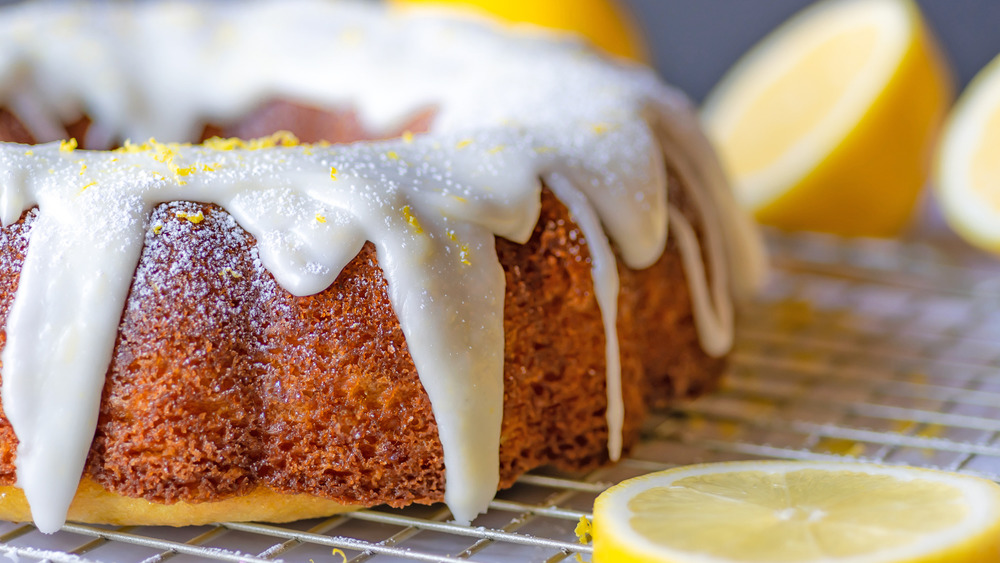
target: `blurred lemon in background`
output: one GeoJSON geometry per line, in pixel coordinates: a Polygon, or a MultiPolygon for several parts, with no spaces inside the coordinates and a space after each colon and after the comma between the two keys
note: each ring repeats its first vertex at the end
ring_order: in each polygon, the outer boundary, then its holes
{"type": "Polygon", "coordinates": [[[946,219],[953,229],[972,243],[994,252],[1000,252],[1000,56],[998,56],[973,79],[960,98],[948,120],[939,150],[935,183],[939,200],[946,219]]]}
{"type": "Polygon", "coordinates": [[[734,183],[738,198],[761,222],[783,228],[831,232],[843,235],[893,236],[907,225],[930,172],[934,141],[952,98],[951,74],[921,16],[918,6],[911,0],[824,0],[802,11],[760,42],[729,71],[707,98],[703,111],[704,122],[734,183]]]}
{"type": "Polygon", "coordinates": [[[614,0],[389,0],[394,5],[436,5],[463,8],[491,15],[512,23],[529,23],[550,28],[578,33],[609,53],[639,61],[648,61],[648,53],[643,37],[629,12],[619,3],[614,0]]]}
{"type": "Polygon", "coordinates": [[[595,563],[707,563],[743,562],[826,563],[983,563],[1000,561],[1000,486],[990,481],[970,476],[918,468],[856,463],[751,461],[686,466],[631,479],[603,492],[595,502],[592,534],[595,563]]]}

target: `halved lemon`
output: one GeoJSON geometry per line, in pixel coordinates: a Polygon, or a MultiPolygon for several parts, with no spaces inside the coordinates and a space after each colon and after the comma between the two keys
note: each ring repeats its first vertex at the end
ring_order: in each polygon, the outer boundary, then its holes
{"type": "Polygon", "coordinates": [[[802,11],[763,40],[732,68],[708,96],[703,111],[704,121],[733,180],[738,198],[762,222],[783,228],[832,232],[845,235],[892,236],[906,226],[930,171],[932,148],[952,97],[951,74],[913,0],[824,0],[802,11]]]}
{"type": "Polygon", "coordinates": [[[977,74],[960,98],[949,118],[939,150],[935,185],[942,209],[949,224],[969,241],[991,251],[1000,252],[1000,55],[977,74]]]}
{"type": "Polygon", "coordinates": [[[488,14],[512,23],[529,23],[545,27],[577,33],[587,38],[595,45],[612,54],[644,62],[649,60],[646,44],[640,29],[626,8],[616,0],[390,0],[395,4],[444,5],[472,10],[488,14]]]}
{"type": "Polygon", "coordinates": [[[628,480],[600,494],[594,506],[593,536],[594,563],[670,562],[675,563],[812,562],[833,563],[1000,562],[1000,485],[975,477],[918,468],[857,463],[827,463],[751,461],[687,466],[628,480]]]}

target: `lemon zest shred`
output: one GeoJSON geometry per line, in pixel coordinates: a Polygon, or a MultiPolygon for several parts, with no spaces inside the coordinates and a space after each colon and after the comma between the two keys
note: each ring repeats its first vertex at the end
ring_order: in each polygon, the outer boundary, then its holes
{"type": "Polygon", "coordinates": [[[154,153],[154,160],[164,163],[170,163],[176,154],[176,151],[167,144],[159,143],[155,139],[151,138],[148,143],[154,153]]]}
{"type": "Polygon", "coordinates": [[[225,267],[219,271],[218,274],[221,278],[225,278],[227,275],[231,278],[236,279],[240,279],[244,276],[230,267],[225,267]]]}
{"type": "Polygon", "coordinates": [[[403,141],[407,144],[412,144],[412,143],[414,139],[414,135],[411,131],[407,130],[403,132],[401,137],[403,141]]]}
{"type": "MultiPolygon", "coordinates": [[[[574,532],[578,539],[579,543],[586,545],[592,541],[593,524],[586,516],[581,516],[574,530],[574,532]]],[[[576,562],[583,563],[583,559],[579,551],[575,555],[576,562]]]]}
{"type": "Polygon", "coordinates": [[[71,152],[75,151],[78,147],[78,143],[75,138],[71,138],[67,140],[61,140],[59,150],[62,152],[71,152]]]}
{"type": "Polygon", "coordinates": [[[281,130],[272,135],[280,146],[291,147],[297,146],[301,144],[298,138],[292,132],[285,130],[281,130]]]}
{"type": "Polygon", "coordinates": [[[182,219],[186,219],[194,224],[198,224],[205,220],[204,212],[200,210],[196,213],[189,213],[182,211],[175,212],[175,217],[182,219]]]}
{"type": "Polygon", "coordinates": [[[465,139],[463,140],[458,142],[455,146],[456,149],[460,150],[465,148],[472,144],[472,139],[465,139]]]}
{"type": "Polygon", "coordinates": [[[140,144],[136,144],[129,139],[126,139],[122,145],[111,152],[131,154],[150,151],[150,146],[146,143],[140,144]]]}
{"type": "Polygon", "coordinates": [[[187,167],[178,167],[174,168],[173,172],[178,176],[187,176],[192,174],[197,171],[197,165],[192,165],[187,167]]]}
{"type": "MultiPolygon", "coordinates": [[[[179,155],[179,149],[193,146],[189,143],[162,143],[151,137],[148,141],[137,145],[129,139],[125,140],[122,146],[112,151],[118,153],[135,154],[152,152],[154,160],[166,164],[181,186],[187,184],[179,178],[189,175],[197,170],[197,165],[182,167],[175,163],[174,158],[179,155]]],[[[154,176],[158,179],[167,179],[161,174],[154,172],[154,176]]],[[[119,160],[115,158],[112,162],[119,160]]]]}
{"type": "Polygon", "coordinates": [[[336,167],[331,167],[331,169],[330,176],[332,180],[337,180],[337,177],[338,171],[336,167]]]}
{"type": "Polygon", "coordinates": [[[325,216],[320,214],[316,214],[316,221],[322,224],[328,223],[327,222],[327,220],[325,216]]]}
{"type": "Polygon", "coordinates": [[[225,151],[233,150],[237,148],[241,148],[243,144],[242,140],[238,138],[223,138],[217,136],[204,140],[202,144],[207,148],[214,150],[225,151]]]}
{"type": "Polygon", "coordinates": [[[591,521],[585,516],[581,516],[574,530],[574,532],[581,544],[588,544],[592,539],[593,526],[591,521]]]}
{"type": "Polygon", "coordinates": [[[248,150],[259,150],[278,146],[287,147],[294,147],[300,144],[298,138],[288,130],[280,130],[269,136],[250,140],[245,143],[248,150]]]}
{"type": "Polygon", "coordinates": [[[424,232],[422,227],[416,217],[412,212],[410,205],[405,205],[401,210],[406,220],[415,230],[416,234],[421,234],[424,232]]]}
{"type": "Polygon", "coordinates": [[[399,155],[394,151],[389,150],[386,154],[386,157],[391,160],[399,160],[399,155]]]}
{"type": "Polygon", "coordinates": [[[202,144],[207,148],[215,150],[229,151],[235,149],[258,150],[280,146],[283,147],[295,147],[301,144],[298,138],[292,132],[285,130],[279,130],[271,135],[247,140],[235,137],[225,138],[215,136],[205,140],[202,144]]]}

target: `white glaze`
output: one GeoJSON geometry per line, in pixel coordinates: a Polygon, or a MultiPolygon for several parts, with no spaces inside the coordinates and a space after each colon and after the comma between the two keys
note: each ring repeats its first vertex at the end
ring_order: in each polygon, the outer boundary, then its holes
{"type": "Polygon", "coordinates": [[[608,447],[610,459],[616,460],[620,457],[622,448],[621,428],[624,422],[624,401],[622,396],[621,367],[617,330],[619,282],[616,257],[610,243],[604,233],[600,218],[584,194],[576,188],[574,184],[558,173],[554,172],[545,175],[544,180],[555,196],[565,205],[587,241],[591,259],[595,298],[601,310],[605,339],[607,409],[606,414],[609,430],[608,447]]]}
{"type": "Polygon", "coordinates": [[[542,177],[567,206],[587,238],[607,342],[609,453],[616,459],[621,449],[622,406],[616,326],[618,278],[612,243],[630,268],[648,267],[662,254],[666,239],[668,214],[664,150],[695,192],[695,208],[702,215],[713,277],[706,281],[697,239],[682,226],[678,238],[691,284],[699,333],[708,354],[724,354],[732,339],[732,309],[727,290],[727,261],[742,269],[731,279],[751,286],[760,268],[739,262],[756,240],[733,206],[713,157],[682,99],[644,68],[612,65],[576,44],[501,34],[477,22],[388,14],[370,5],[298,1],[232,5],[143,3],[127,6],[20,5],[0,14],[0,94],[40,139],[52,139],[54,125],[85,112],[96,122],[88,141],[102,146],[123,138],[190,139],[204,122],[225,123],[272,96],[355,109],[369,129],[389,131],[423,108],[438,108],[430,133],[413,139],[333,147],[281,147],[258,151],[156,146],[134,153],[62,151],[57,143],[32,148],[0,143],[0,219],[7,225],[36,204],[38,213],[8,324],[3,358],[3,405],[20,441],[17,458],[18,485],[24,489],[40,530],[54,532],[63,522],[93,436],[103,380],[112,352],[118,323],[154,205],[178,199],[220,204],[258,240],[261,259],[282,287],[299,296],[324,290],[367,240],[374,241],[396,314],[437,421],[445,457],[447,502],[457,520],[469,521],[485,508],[496,490],[503,389],[503,273],[494,250],[494,236],[526,242],[538,217],[542,177]],[[59,42],[47,42],[38,27],[59,30],[59,42]]]}

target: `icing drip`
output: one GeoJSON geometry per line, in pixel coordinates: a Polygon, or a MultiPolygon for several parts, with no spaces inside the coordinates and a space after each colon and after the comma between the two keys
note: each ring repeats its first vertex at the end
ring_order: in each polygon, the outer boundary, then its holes
{"type": "Polygon", "coordinates": [[[729,285],[736,298],[749,298],[764,284],[767,273],[767,258],[763,240],[748,214],[741,211],[731,194],[728,182],[708,139],[702,131],[694,110],[685,97],[678,92],[668,88],[653,100],[655,115],[651,118],[662,150],[678,170],[689,190],[698,200],[703,219],[703,228],[715,232],[714,240],[721,241],[720,251],[724,253],[729,285]]]}
{"type": "Polygon", "coordinates": [[[712,283],[706,280],[707,275],[701,258],[701,250],[696,233],[688,220],[675,207],[669,206],[669,215],[672,226],[672,232],[677,239],[689,284],[699,338],[706,353],[712,356],[721,356],[731,348],[733,337],[733,313],[731,304],[723,292],[727,291],[725,284],[725,275],[715,268],[712,283]]]}
{"type": "MultiPolygon", "coordinates": [[[[734,336],[733,304],[729,296],[730,276],[725,259],[726,252],[724,238],[719,221],[723,220],[709,200],[710,196],[696,189],[687,188],[686,192],[691,201],[694,212],[700,215],[704,241],[708,251],[704,254],[692,224],[673,206],[668,204],[668,213],[672,228],[671,233],[677,240],[689,285],[694,312],[697,320],[696,326],[701,344],[706,353],[713,356],[722,356],[731,348],[734,336]],[[705,268],[704,259],[707,255],[709,268],[705,268]],[[710,270],[712,274],[710,281],[706,270],[710,270]]],[[[679,147],[672,146],[670,141],[665,140],[663,145],[672,151],[668,160],[684,186],[701,186],[696,170],[699,164],[679,147]]]]}
{"type": "Polygon", "coordinates": [[[605,235],[598,216],[584,195],[564,177],[556,173],[546,175],[546,184],[568,209],[572,218],[583,232],[589,247],[592,263],[592,274],[596,299],[601,312],[605,336],[605,346],[607,393],[608,448],[610,459],[615,460],[620,458],[622,447],[622,431],[624,420],[624,404],[621,385],[621,364],[617,331],[617,319],[619,284],[616,257],[605,235]]]}
{"type": "Polygon", "coordinates": [[[72,209],[45,201],[31,231],[29,248],[23,266],[19,288],[7,322],[8,339],[3,352],[3,395],[18,400],[5,400],[4,409],[20,441],[17,454],[17,483],[25,491],[40,530],[58,530],[76,488],[89,450],[89,438],[81,439],[81,427],[92,437],[98,413],[93,407],[100,402],[103,378],[111,358],[112,348],[107,345],[107,335],[116,333],[124,303],[141,248],[144,235],[141,204],[133,196],[122,201],[121,216],[130,220],[112,222],[106,230],[88,229],[94,222],[75,220],[72,209]]]}
{"type": "Polygon", "coordinates": [[[89,152],[56,143],[31,147],[0,143],[0,219],[8,225],[33,206],[38,209],[3,349],[3,405],[18,437],[17,472],[39,529],[51,533],[62,525],[94,433],[101,391],[120,317],[154,205],[179,199],[219,204],[258,241],[261,262],[287,291],[300,296],[325,290],[368,239],[375,243],[393,306],[438,425],[444,456],[447,502],[457,520],[468,522],[485,508],[496,490],[503,393],[503,273],[495,253],[494,236],[525,243],[539,217],[541,177],[567,206],[586,237],[606,336],[609,454],[615,459],[621,452],[622,401],[616,328],[618,279],[612,243],[628,267],[643,268],[657,261],[666,243],[668,214],[664,149],[670,154],[701,215],[713,280],[706,280],[701,250],[687,220],[671,211],[693,297],[699,335],[708,353],[723,354],[732,339],[732,309],[725,286],[730,279],[749,287],[759,267],[738,260],[757,240],[744,232],[713,157],[684,102],[646,69],[613,65],[574,44],[507,36],[476,22],[387,14],[372,5],[301,1],[240,4],[146,3],[125,6],[44,4],[12,7],[0,16],[0,95],[41,139],[52,139],[51,127],[85,111],[96,126],[87,135],[102,146],[127,138],[191,139],[205,122],[225,123],[274,96],[315,103],[321,107],[352,106],[369,130],[390,130],[422,108],[438,108],[430,133],[406,139],[335,147],[305,146],[191,146],[153,143],[116,152],[89,152]],[[40,20],[61,29],[59,43],[33,32],[40,20]],[[742,269],[728,277],[729,262],[742,269]]]}

